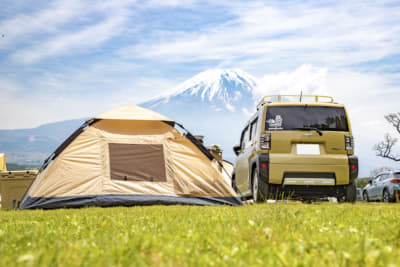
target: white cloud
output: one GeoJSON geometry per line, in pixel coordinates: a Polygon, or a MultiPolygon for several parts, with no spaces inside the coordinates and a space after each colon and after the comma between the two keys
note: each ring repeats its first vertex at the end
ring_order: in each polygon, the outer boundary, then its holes
{"type": "Polygon", "coordinates": [[[24,87],[13,80],[6,77],[0,76],[0,89],[1,95],[0,93],[0,98],[4,98],[6,94],[7,95],[15,95],[24,91],[24,87]]]}
{"type": "Polygon", "coordinates": [[[251,116],[252,115],[251,112],[247,111],[249,110],[245,108],[242,108],[242,112],[247,116],[251,116]]]}
{"type": "Polygon", "coordinates": [[[51,4],[46,8],[39,11],[33,14],[21,14],[0,23],[1,33],[5,35],[5,36],[0,43],[0,48],[6,48],[15,44],[15,42],[30,35],[37,35],[46,32],[54,32],[57,28],[59,26],[69,21],[74,18],[84,14],[89,10],[83,6],[82,1],[75,0],[67,1],[60,0],[51,4]]]}
{"type": "Polygon", "coordinates": [[[315,64],[329,66],[345,66],[367,61],[376,60],[389,55],[400,52],[398,40],[400,36],[400,25],[397,20],[397,15],[400,11],[400,7],[385,8],[375,4],[348,4],[341,2],[333,6],[317,7],[307,3],[299,3],[276,6],[257,3],[235,4],[231,5],[231,11],[236,17],[222,24],[201,28],[195,32],[179,32],[173,31],[165,33],[161,39],[156,35],[135,45],[122,49],[121,54],[134,58],[139,58],[174,63],[195,62],[209,60],[238,65],[252,59],[252,68],[261,68],[266,65],[272,65],[276,68],[286,64],[298,65],[308,62],[315,64]]]}
{"type": "Polygon", "coordinates": [[[29,81],[29,86],[33,90],[26,90],[26,84],[16,82],[12,79],[0,75],[0,113],[1,129],[11,129],[36,127],[44,123],[93,116],[117,107],[129,104],[137,104],[148,100],[149,96],[158,95],[177,85],[173,80],[165,78],[140,76],[135,74],[139,68],[134,64],[118,62],[113,60],[90,66],[84,66],[84,72],[79,69],[70,69],[63,72],[47,72],[29,81]],[[116,74],[120,75],[117,81],[113,78],[116,74]],[[43,88],[41,91],[36,88],[43,88]],[[109,75],[104,75],[107,71],[109,75]]]}
{"type": "Polygon", "coordinates": [[[119,29],[124,21],[124,16],[113,16],[105,21],[76,32],[67,34],[62,34],[33,47],[18,51],[12,55],[12,59],[17,62],[25,64],[30,64],[49,56],[56,55],[61,55],[69,53],[76,53],[84,49],[95,47],[111,38],[119,33],[119,29]]]}
{"type": "Polygon", "coordinates": [[[260,79],[258,85],[255,89],[254,93],[258,98],[268,94],[300,94],[301,92],[306,95],[307,94],[314,94],[325,95],[327,92],[326,78],[327,72],[327,68],[317,68],[310,65],[303,65],[291,72],[281,72],[276,74],[272,74],[266,75],[260,79]]]}
{"type": "Polygon", "coordinates": [[[181,1],[177,0],[163,1],[154,0],[143,3],[132,1],[115,1],[96,4],[79,1],[58,1],[46,8],[33,14],[22,14],[1,23],[0,27],[7,37],[0,43],[0,47],[14,47],[17,41],[28,37],[28,47],[15,51],[13,56],[20,62],[30,63],[50,55],[65,54],[70,47],[82,49],[99,45],[121,33],[114,27],[105,23],[93,24],[93,17],[105,17],[116,22],[118,17],[128,12],[142,15],[138,21],[132,15],[128,20],[117,22],[118,26],[142,25],[146,33],[131,41],[132,45],[122,44],[120,54],[129,58],[137,58],[167,63],[182,63],[204,61],[215,61],[219,66],[234,65],[247,69],[259,69],[263,66],[272,65],[281,70],[308,62],[324,66],[341,66],[379,59],[400,52],[399,44],[400,26],[397,18],[400,11],[400,7],[389,3],[338,2],[322,5],[318,5],[312,2],[292,2],[283,4],[255,2],[235,2],[201,3],[197,1],[181,1]],[[166,8],[186,8],[195,13],[205,5],[219,7],[223,6],[226,13],[220,23],[205,24],[186,30],[151,28],[152,24],[145,19],[147,10],[166,8]],[[34,38],[41,33],[51,33],[50,37],[34,38]],[[98,31],[98,35],[89,33],[91,28],[98,31]],[[77,20],[88,26],[74,25],[77,20]],[[110,13],[115,13],[115,17],[111,18],[110,13]],[[83,40],[82,47],[77,45],[83,40]]]}
{"type": "Polygon", "coordinates": [[[143,3],[141,3],[140,7],[145,8],[151,8],[170,7],[178,7],[182,8],[183,7],[192,7],[199,1],[193,0],[148,0],[143,3]]]}
{"type": "Polygon", "coordinates": [[[1,39],[0,48],[10,50],[11,58],[15,63],[30,64],[51,56],[66,55],[66,54],[73,55],[77,53],[87,52],[91,48],[95,48],[114,37],[119,35],[125,30],[125,26],[128,18],[134,10],[128,9],[136,2],[135,0],[127,1],[118,0],[110,2],[98,3],[79,1],[71,0],[73,1],[57,1],[44,8],[36,12],[18,15],[10,19],[4,21],[0,21],[0,32],[5,36],[1,39]]]}

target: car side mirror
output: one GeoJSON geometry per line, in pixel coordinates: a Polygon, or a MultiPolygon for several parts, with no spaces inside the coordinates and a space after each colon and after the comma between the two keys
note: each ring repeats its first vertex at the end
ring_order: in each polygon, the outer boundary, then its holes
{"type": "Polygon", "coordinates": [[[233,146],[233,150],[236,156],[238,156],[239,153],[241,149],[240,145],[236,144],[238,145],[233,146]]]}

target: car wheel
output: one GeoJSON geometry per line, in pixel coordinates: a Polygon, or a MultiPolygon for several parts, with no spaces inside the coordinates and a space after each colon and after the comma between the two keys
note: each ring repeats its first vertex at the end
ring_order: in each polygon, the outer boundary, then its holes
{"type": "Polygon", "coordinates": [[[355,203],[357,198],[357,194],[356,193],[357,190],[356,183],[354,182],[350,184],[346,187],[345,201],[348,202],[355,203]]]}
{"type": "Polygon", "coordinates": [[[259,182],[257,171],[254,170],[253,172],[252,185],[252,197],[255,203],[260,201],[259,188],[258,182],[259,182]]]}
{"type": "Polygon", "coordinates": [[[391,202],[389,191],[386,189],[384,189],[382,199],[383,202],[387,203],[391,202]]]}
{"type": "Polygon", "coordinates": [[[260,180],[258,173],[259,172],[255,169],[253,170],[252,185],[252,197],[255,203],[256,202],[262,202],[267,199],[266,198],[268,189],[268,185],[265,182],[261,181],[260,180]]]}
{"type": "Polygon", "coordinates": [[[368,194],[367,191],[364,191],[363,195],[363,199],[364,201],[369,202],[368,194]]]}

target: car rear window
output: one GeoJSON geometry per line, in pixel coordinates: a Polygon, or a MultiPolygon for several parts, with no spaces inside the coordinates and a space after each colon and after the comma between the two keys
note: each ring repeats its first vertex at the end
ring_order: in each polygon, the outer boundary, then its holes
{"type": "Polygon", "coordinates": [[[396,172],[398,173],[394,173],[394,178],[400,179],[400,172],[396,172]]]}
{"type": "Polygon", "coordinates": [[[265,130],[291,130],[308,127],[317,128],[326,131],[348,131],[348,124],[345,111],[343,107],[337,107],[315,106],[303,105],[305,106],[271,106],[267,108],[265,130]]]}

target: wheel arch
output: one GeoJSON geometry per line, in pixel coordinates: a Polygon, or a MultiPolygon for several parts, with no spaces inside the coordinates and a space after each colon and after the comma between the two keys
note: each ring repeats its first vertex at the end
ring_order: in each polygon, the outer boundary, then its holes
{"type": "Polygon", "coordinates": [[[254,171],[255,171],[257,167],[258,169],[258,163],[257,156],[253,157],[250,161],[249,168],[249,183],[252,187],[253,179],[254,171]]]}
{"type": "Polygon", "coordinates": [[[381,197],[383,202],[384,200],[384,192],[387,191],[388,193],[388,202],[393,202],[393,201],[395,197],[393,193],[393,197],[390,189],[391,188],[389,188],[386,186],[385,186],[382,191],[382,195],[381,197]]]}
{"type": "Polygon", "coordinates": [[[249,162],[249,174],[250,184],[252,183],[253,171],[256,169],[261,180],[267,183],[268,183],[269,179],[269,154],[265,153],[260,153],[262,154],[257,154],[253,156],[249,162]],[[266,164],[267,168],[261,169],[261,164],[266,164]]]}
{"type": "Polygon", "coordinates": [[[368,190],[364,189],[362,192],[362,198],[364,201],[368,201],[370,198],[369,193],[368,195],[368,190]],[[366,197],[367,198],[364,197],[365,195],[366,197]]]}
{"type": "Polygon", "coordinates": [[[384,194],[385,190],[389,193],[389,199],[391,196],[391,192],[390,188],[389,188],[386,186],[385,186],[382,191],[382,198],[383,196],[383,192],[384,194]]]}

